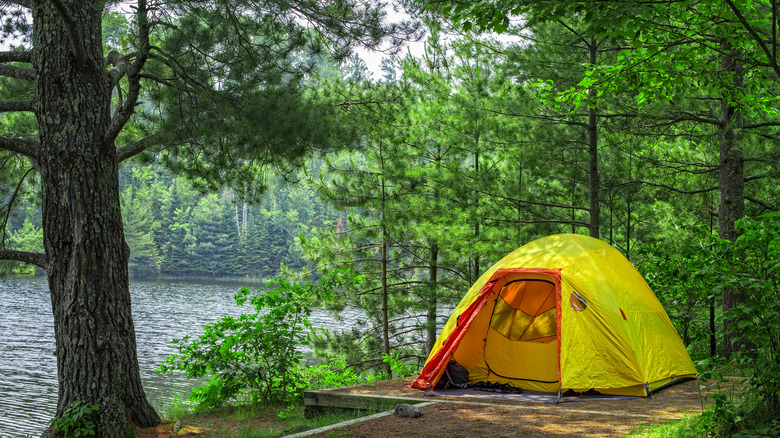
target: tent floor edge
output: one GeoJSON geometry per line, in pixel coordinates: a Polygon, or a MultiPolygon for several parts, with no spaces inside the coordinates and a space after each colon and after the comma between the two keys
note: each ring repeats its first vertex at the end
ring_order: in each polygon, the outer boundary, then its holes
{"type": "Polygon", "coordinates": [[[674,378],[670,382],[653,389],[649,391],[649,394],[652,395],[664,389],[674,386],[678,384],[697,379],[698,378],[695,376],[690,375],[674,378]]]}

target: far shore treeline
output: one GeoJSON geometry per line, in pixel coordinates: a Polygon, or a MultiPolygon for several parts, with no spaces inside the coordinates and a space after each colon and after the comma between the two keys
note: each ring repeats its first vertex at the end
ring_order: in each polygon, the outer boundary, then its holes
{"type": "MultiPolygon", "coordinates": [[[[286,182],[281,178],[272,182],[259,203],[248,204],[233,189],[222,189],[215,193],[201,193],[187,179],[175,176],[152,164],[132,163],[120,169],[120,192],[126,241],[131,251],[129,262],[130,276],[136,279],[152,279],[162,277],[247,277],[259,279],[278,274],[281,264],[297,270],[305,265],[294,239],[300,234],[308,235],[314,227],[336,227],[347,218],[321,201],[310,187],[286,182]]],[[[8,228],[10,244],[27,251],[42,251],[42,236],[39,210],[31,203],[10,219],[8,228]]],[[[16,272],[32,272],[30,267],[19,267],[16,272]]]]}

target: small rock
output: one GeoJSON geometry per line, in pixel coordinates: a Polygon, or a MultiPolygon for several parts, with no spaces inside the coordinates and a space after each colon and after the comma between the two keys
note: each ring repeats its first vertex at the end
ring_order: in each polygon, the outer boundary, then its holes
{"type": "Polygon", "coordinates": [[[173,424],[172,429],[172,431],[174,435],[178,434],[178,433],[181,428],[181,421],[178,419],[176,419],[173,424]]]}
{"type": "Polygon", "coordinates": [[[397,404],[394,411],[394,415],[405,416],[413,418],[421,417],[422,415],[421,411],[416,406],[408,404],[397,404]]]}

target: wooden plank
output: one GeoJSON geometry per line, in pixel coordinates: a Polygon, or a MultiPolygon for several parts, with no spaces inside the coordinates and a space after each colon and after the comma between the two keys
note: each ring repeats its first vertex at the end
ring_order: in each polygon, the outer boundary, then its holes
{"type": "Polygon", "coordinates": [[[330,390],[325,390],[321,391],[306,391],[304,394],[305,416],[309,416],[329,410],[349,410],[372,411],[380,411],[394,408],[395,404],[403,403],[414,404],[431,401],[429,400],[419,399],[408,397],[396,397],[367,394],[360,394],[337,392],[330,390]]]}
{"type": "Polygon", "coordinates": [[[328,392],[307,392],[304,396],[304,401],[305,405],[335,407],[355,409],[372,409],[378,406],[385,406],[394,405],[400,403],[408,403],[412,404],[424,402],[429,400],[416,399],[403,397],[393,397],[365,394],[359,394],[328,392]]]}

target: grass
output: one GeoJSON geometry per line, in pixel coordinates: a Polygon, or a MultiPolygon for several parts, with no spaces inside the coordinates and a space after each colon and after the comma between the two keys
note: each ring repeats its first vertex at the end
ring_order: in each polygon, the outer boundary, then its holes
{"type": "Polygon", "coordinates": [[[684,418],[678,421],[658,423],[638,426],[628,435],[634,437],[657,438],[698,438],[707,436],[709,432],[708,425],[704,417],[697,415],[684,418]]]}
{"type": "Polygon", "coordinates": [[[168,418],[177,419],[182,417],[193,412],[193,408],[189,404],[182,396],[174,396],[172,402],[158,410],[158,412],[162,418],[168,418]]]}
{"type": "Polygon", "coordinates": [[[272,438],[318,428],[367,415],[374,412],[351,412],[345,411],[328,413],[311,418],[304,418],[304,405],[283,406],[279,405],[274,406],[245,404],[222,408],[197,410],[192,407],[181,399],[178,399],[161,410],[161,416],[170,419],[177,419],[181,421],[183,428],[189,428],[199,431],[198,436],[205,438],[217,437],[224,438],[272,438]]]}

